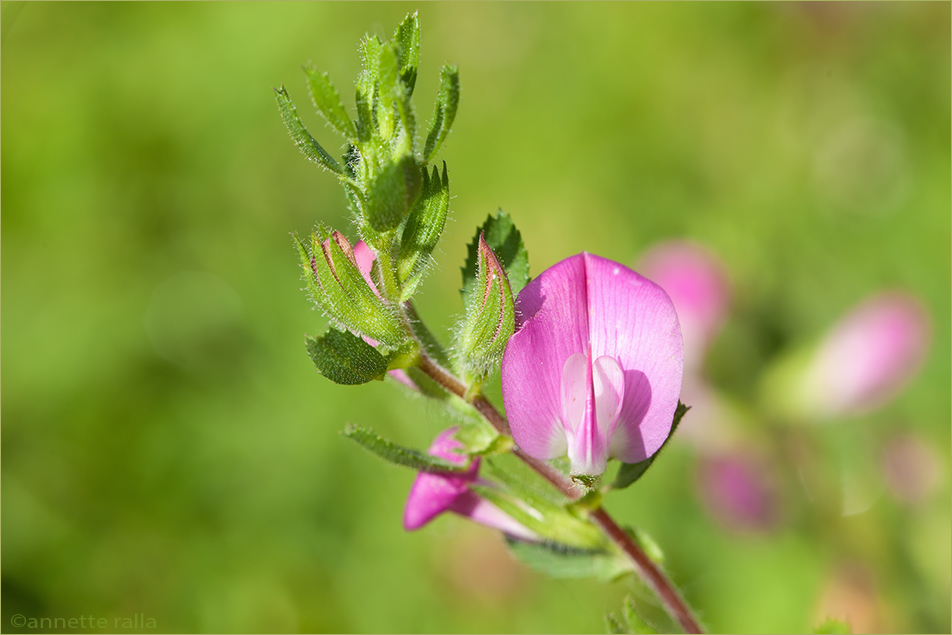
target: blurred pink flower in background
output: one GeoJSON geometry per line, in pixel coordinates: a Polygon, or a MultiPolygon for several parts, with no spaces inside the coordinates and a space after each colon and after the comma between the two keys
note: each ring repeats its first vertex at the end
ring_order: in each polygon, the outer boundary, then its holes
{"type": "Polygon", "coordinates": [[[712,516],[728,529],[743,531],[767,531],[777,526],[780,518],[779,494],[776,480],[767,462],[755,453],[738,447],[728,452],[707,454],[700,457],[697,474],[697,485],[701,500],[712,516]]]}
{"type": "Polygon", "coordinates": [[[642,258],[638,267],[642,274],[663,288],[673,301],[681,327],[684,344],[685,373],[699,372],[707,349],[726,319],[730,302],[731,293],[729,280],[724,266],[712,253],[700,246],[686,241],[670,241],[653,246],[642,258]]]}
{"type": "MultiPolygon", "coordinates": [[[[531,541],[540,539],[537,535],[497,507],[468,488],[470,484],[493,485],[478,478],[479,458],[474,458],[468,470],[462,473],[419,473],[410,490],[404,512],[404,526],[407,531],[419,529],[440,514],[449,511],[491,528],[499,530],[514,538],[531,541]]],[[[457,428],[451,428],[439,433],[427,452],[431,455],[461,466],[466,464],[467,456],[458,452],[463,445],[454,438],[457,428]]]]}
{"type": "Polygon", "coordinates": [[[800,385],[800,399],[811,414],[824,417],[866,413],[886,403],[901,391],[922,365],[928,348],[929,329],[926,311],[914,297],[903,292],[892,291],[881,293],[865,301],[844,317],[828,334],[813,357],[800,385]]]}

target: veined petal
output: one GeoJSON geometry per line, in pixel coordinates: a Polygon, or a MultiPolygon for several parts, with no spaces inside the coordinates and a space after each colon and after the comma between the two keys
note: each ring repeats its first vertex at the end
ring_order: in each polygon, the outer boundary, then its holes
{"type": "Polygon", "coordinates": [[[524,287],[515,302],[516,318],[516,331],[509,341],[503,357],[501,375],[504,404],[515,442],[531,456],[541,459],[551,459],[565,454],[567,447],[562,418],[562,372],[568,358],[577,353],[584,353],[588,348],[588,319],[585,300],[586,292],[584,261],[580,255],[562,261],[551,267],[524,287]]]}
{"type": "Polygon", "coordinates": [[[608,457],[639,463],[657,451],[669,433],[680,392],[683,369],[683,347],[677,315],[669,297],[660,287],[621,264],[583,252],[552,266],[527,285],[516,300],[517,330],[509,342],[502,363],[503,398],[515,442],[528,454],[539,459],[552,459],[568,451],[573,473],[596,474],[603,470],[608,457]]]}
{"type": "Polygon", "coordinates": [[[611,456],[627,463],[639,462],[653,455],[661,446],[669,433],[680,393],[683,370],[683,345],[677,316],[673,303],[665,292],[657,285],[621,264],[583,252],[586,274],[590,340],[594,357],[608,355],[615,359],[623,370],[624,378],[623,402],[612,444],[611,456]]]}
{"type": "Polygon", "coordinates": [[[376,255],[365,242],[361,240],[356,243],[353,248],[353,254],[359,271],[368,284],[379,297],[379,293],[376,288],[371,276],[371,271],[376,255]]]}

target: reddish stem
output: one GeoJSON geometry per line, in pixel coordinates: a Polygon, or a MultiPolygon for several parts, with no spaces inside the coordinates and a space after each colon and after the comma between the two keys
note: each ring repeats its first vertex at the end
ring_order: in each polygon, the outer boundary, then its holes
{"type": "MultiPolygon", "coordinates": [[[[632,538],[612,518],[605,509],[600,506],[590,512],[591,518],[614,543],[632,560],[639,575],[655,592],[671,616],[679,623],[686,633],[703,633],[702,629],[673,584],[632,538]]],[[[584,492],[572,480],[546,462],[532,458],[517,447],[512,452],[571,500],[577,500],[584,492]]],[[[461,381],[423,353],[418,367],[449,392],[466,400],[467,386],[461,381]]],[[[468,401],[500,434],[511,435],[508,423],[503,415],[481,394],[477,394],[468,401]]]]}

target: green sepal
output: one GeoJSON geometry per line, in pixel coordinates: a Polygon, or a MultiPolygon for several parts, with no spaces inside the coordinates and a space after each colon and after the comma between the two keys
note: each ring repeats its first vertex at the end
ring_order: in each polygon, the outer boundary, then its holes
{"type": "Polygon", "coordinates": [[[468,298],[465,318],[457,334],[457,347],[468,379],[478,381],[491,373],[501,360],[506,345],[514,331],[515,323],[514,300],[506,274],[492,250],[480,234],[478,252],[478,267],[475,284],[468,298]]]}
{"type": "Polygon", "coordinates": [[[481,416],[464,417],[454,437],[462,443],[468,455],[492,456],[511,452],[515,444],[511,437],[501,434],[481,416]]]}
{"type": "Polygon", "coordinates": [[[424,162],[430,162],[442,144],[450,130],[455,118],[458,106],[460,86],[457,66],[444,65],[441,70],[441,82],[430,130],[427,137],[424,150],[424,162]]]}
{"type": "Polygon", "coordinates": [[[338,174],[343,174],[343,170],[338,162],[325,151],[320,145],[309,133],[301,121],[292,102],[283,84],[280,88],[274,89],[278,106],[283,120],[293,141],[298,148],[310,161],[338,174]]]}
{"type": "Polygon", "coordinates": [[[422,184],[422,172],[415,159],[410,155],[392,160],[380,169],[366,185],[366,205],[364,211],[364,218],[371,228],[377,232],[387,232],[397,228],[404,219],[418,197],[422,184]]]}
{"type": "Polygon", "coordinates": [[[847,622],[833,618],[827,618],[813,629],[813,634],[847,635],[852,633],[851,627],[847,622]]]}
{"type": "Polygon", "coordinates": [[[658,451],[650,457],[641,462],[630,464],[623,463],[620,467],[613,482],[610,487],[613,489],[622,489],[626,488],[641,478],[668,443],[673,436],[684,415],[690,408],[679,401],[674,414],[671,430],[668,436],[658,451]]]}
{"type": "Polygon", "coordinates": [[[507,539],[508,547],[515,557],[531,568],[555,578],[582,578],[593,577],[604,582],[613,581],[633,571],[632,565],[627,560],[606,549],[580,549],[553,542],[531,543],[507,539]]]}
{"type": "Polygon", "coordinates": [[[469,298],[476,286],[476,277],[478,270],[478,244],[480,234],[495,254],[506,273],[513,295],[517,295],[529,280],[529,265],[528,254],[520,234],[509,215],[500,209],[495,216],[489,214],[486,220],[476,233],[472,242],[468,246],[466,265],[461,269],[463,286],[461,290],[464,306],[468,304],[469,298]]]}
{"type": "Polygon", "coordinates": [[[389,462],[423,472],[444,473],[459,473],[466,472],[469,468],[468,464],[461,466],[413,449],[400,446],[379,436],[371,429],[362,428],[352,424],[347,424],[342,432],[344,436],[353,440],[369,451],[389,462]]]}
{"type": "Polygon", "coordinates": [[[379,47],[377,59],[377,98],[376,119],[379,135],[385,139],[390,139],[394,135],[396,119],[395,120],[394,102],[399,74],[397,62],[396,53],[392,45],[386,44],[379,47]]]}
{"type": "Polygon", "coordinates": [[[398,274],[403,285],[404,300],[410,298],[421,281],[430,263],[430,256],[438,243],[444,229],[448,211],[449,187],[445,161],[441,174],[435,166],[431,177],[425,168],[421,171],[422,177],[422,184],[419,196],[408,217],[402,234],[397,262],[398,274]]]}
{"type": "Polygon", "coordinates": [[[405,85],[408,91],[408,96],[412,95],[417,77],[421,36],[418,12],[407,15],[403,22],[397,28],[392,39],[397,45],[397,58],[401,82],[405,85]]]}
{"type": "Polygon", "coordinates": [[[349,140],[355,139],[357,135],[356,130],[342,103],[340,95],[331,81],[327,72],[321,72],[307,65],[304,70],[308,78],[308,84],[313,104],[331,125],[349,140]]]}
{"type": "Polygon", "coordinates": [[[532,482],[532,478],[520,477],[521,470],[503,469],[499,467],[506,455],[484,459],[482,471],[485,476],[503,488],[471,486],[491,502],[533,531],[543,537],[562,544],[585,549],[602,549],[606,543],[603,533],[585,518],[555,501],[551,492],[543,490],[532,482]]]}
{"type": "Polygon", "coordinates": [[[398,349],[391,351],[387,357],[388,366],[387,370],[405,369],[418,365],[420,358],[420,347],[416,342],[411,339],[398,349]]]}
{"type": "Polygon", "coordinates": [[[306,249],[296,237],[311,295],[328,315],[350,330],[372,338],[390,347],[397,347],[406,343],[410,336],[401,328],[399,319],[395,312],[376,295],[358,270],[349,242],[338,232],[321,229],[319,234],[312,234],[310,249],[306,249]]]}
{"type": "Polygon", "coordinates": [[[382,381],[387,369],[387,360],[376,349],[357,336],[347,331],[341,331],[331,328],[319,338],[306,337],[306,346],[308,354],[320,373],[335,383],[346,385],[354,385],[363,384],[376,379],[382,381]]]}

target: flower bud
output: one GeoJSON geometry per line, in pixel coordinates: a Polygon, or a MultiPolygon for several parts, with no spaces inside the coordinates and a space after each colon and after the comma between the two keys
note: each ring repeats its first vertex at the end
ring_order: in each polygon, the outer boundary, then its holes
{"type": "Polygon", "coordinates": [[[513,299],[507,275],[481,233],[478,246],[478,269],[476,286],[469,298],[469,304],[466,308],[466,317],[459,332],[458,345],[465,365],[470,373],[478,377],[488,374],[502,356],[508,341],[514,330],[515,319],[513,299]]]}

